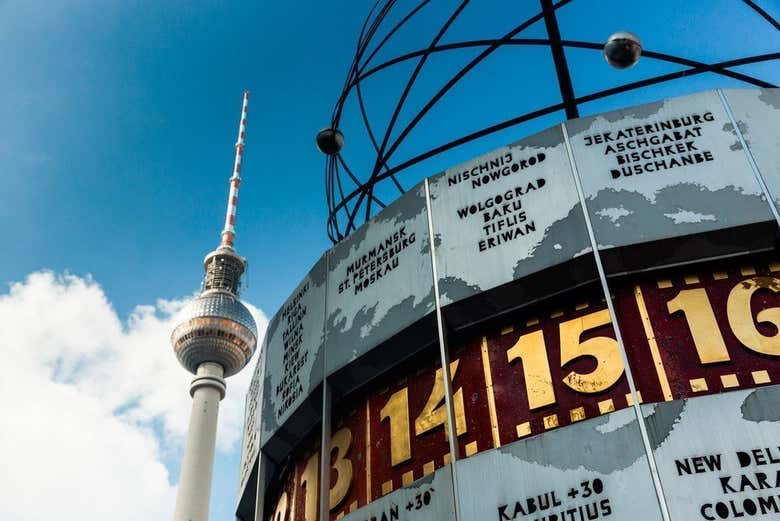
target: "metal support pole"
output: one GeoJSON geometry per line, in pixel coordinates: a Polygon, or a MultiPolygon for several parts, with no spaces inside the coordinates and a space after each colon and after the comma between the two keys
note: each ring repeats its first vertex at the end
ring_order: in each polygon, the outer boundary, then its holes
{"type": "Polygon", "coordinates": [[[456,465],[459,455],[454,408],[453,403],[452,383],[450,369],[449,356],[445,340],[446,330],[444,326],[440,303],[437,268],[435,257],[435,247],[429,183],[427,177],[424,182],[431,259],[435,306],[439,348],[442,371],[447,422],[446,425],[450,451],[455,520],[461,520],[456,465]]]}
{"type": "Polygon", "coordinates": [[[578,109],[576,103],[571,79],[562,43],[556,16],[552,0],[540,0],[546,28],[550,42],[550,47],[555,67],[562,99],[565,106],[566,116],[567,119],[574,119],[579,117],[578,109]]]}
{"type": "MultiPolygon", "coordinates": [[[[328,353],[323,350],[322,397],[321,436],[319,482],[319,521],[329,521],[330,505],[329,506],[331,463],[332,413],[332,390],[328,380],[326,368],[328,366],[327,359],[328,353]]],[[[323,339],[326,332],[326,326],[328,322],[326,306],[323,306],[323,339]]],[[[330,273],[330,255],[327,255],[325,265],[326,273],[330,273]]],[[[328,279],[326,276],[325,285],[325,296],[329,289],[328,279]]]]}
{"type": "Polygon", "coordinates": [[[561,127],[565,142],[568,156],[582,211],[603,293],[619,348],[624,369],[632,400],[632,405],[637,421],[651,477],[655,490],[663,521],[671,521],[656,463],[646,426],[624,342],[613,303],[612,298],[589,213],[585,196],[566,125],[562,122],[561,127]]]}
{"type": "Polygon", "coordinates": [[[322,420],[321,442],[320,457],[320,489],[319,493],[320,505],[320,521],[329,521],[330,506],[329,505],[330,483],[331,457],[331,449],[330,445],[332,433],[331,432],[331,390],[327,378],[323,381],[322,420]]]}

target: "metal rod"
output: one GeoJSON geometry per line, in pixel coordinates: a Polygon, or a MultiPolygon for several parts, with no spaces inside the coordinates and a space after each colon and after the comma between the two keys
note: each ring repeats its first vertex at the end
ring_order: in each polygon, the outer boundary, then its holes
{"type": "Polygon", "coordinates": [[[771,24],[776,30],[780,31],[780,23],[776,20],[764,10],[757,5],[753,1],[749,0],[743,0],[745,4],[746,4],[750,7],[771,24]]]}
{"type": "Polygon", "coordinates": [[[632,407],[635,413],[649,469],[654,486],[660,510],[664,521],[669,521],[670,517],[658,471],[638,397],[624,342],[613,304],[611,294],[592,225],[582,184],[578,171],[566,125],[562,122],[561,126],[569,160],[582,211],[602,289],[620,351],[622,361],[632,400],[632,407]]]}
{"type": "MultiPolygon", "coordinates": [[[[501,46],[504,42],[509,40],[542,18],[542,14],[540,13],[523,22],[514,28],[470,61],[448,80],[420,110],[415,116],[404,128],[390,146],[382,157],[378,159],[378,163],[382,163],[387,161],[397,149],[406,137],[416,126],[419,122],[431,109],[455,84],[488,56],[501,46]]],[[[567,4],[572,0],[560,0],[553,6],[557,8],[567,4]]]]}
{"type": "MultiPolygon", "coordinates": [[[[355,86],[356,93],[361,116],[369,138],[376,153],[379,154],[379,147],[370,124],[362,94],[362,90],[360,85],[358,82],[355,86]]],[[[405,191],[394,175],[391,175],[390,178],[396,186],[401,194],[405,193],[405,191]]],[[[387,163],[384,163],[384,168],[388,169],[387,163]]],[[[344,165],[342,159],[342,163],[346,170],[346,165],[344,165]]]]}
{"type": "Polygon", "coordinates": [[[331,391],[330,386],[326,378],[323,382],[322,394],[322,423],[321,438],[320,461],[319,497],[320,521],[329,521],[330,507],[329,503],[331,458],[331,449],[330,445],[332,433],[331,432],[331,391]]]}
{"type": "MultiPolygon", "coordinates": [[[[714,64],[705,64],[687,69],[646,79],[609,89],[604,90],[577,98],[578,104],[594,101],[621,92],[625,92],[684,77],[710,72],[718,72],[717,69],[773,60],[780,59],[780,53],[769,54],[721,62],[714,64]]],[[[517,117],[483,129],[430,150],[388,169],[383,173],[377,175],[373,182],[379,182],[390,176],[438,154],[470,141],[477,139],[506,128],[564,108],[563,103],[559,103],[517,117]]],[[[331,208],[331,213],[335,213],[363,191],[356,189],[331,208]]]]}
{"type": "Polygon", "coordinates": [[[437,267],[435,256],[435,245],[429,185],[427,177],[424,181],[430,250],[430,255],[432,270],[432,276],[440,358],[447,420],[446,424],[451,462],[451,470],[455,516],[456,521],[461,519],[460,511],[456,463],[459,458],[459,452],[456,429],[456,423],[453,402],[452,384],[449,360],[449,356],[445,339],[446,330],[444,326],[440,303],[437,267]]]}
{"type": "MultiPolygon", "coordinates": [[[[358,43],[357,52],[334,110],[333,126],[337,126],[346,99],[353,88],[357,90],[361,113],[377,156],[369,178],[337,203],[334,196],[329,199],[328,235],[335,242],[359,226],[358,213],[363,209],[366,219],[370,218],[373,204],[373,189],[375,184],[389,177],[399,190],[404,191],[395,175],[406,168],[452,148],[508,127],[563,108],[567,118],[579,117],[579,105],[612,95],[692,75],[709,72],[743,81],[749,84],[767,88],[775,85],[729,68],[780,58],[780,53],[773,53],[708,64],[678,56],[643,49],[643,57],[686,66],[690,68],[607,89],[579,97],[575,95],[565,52],[566,47],[602,51],[603,43],[562,40],[555,11],[572,0],[539,0],[542,10],[500,38],[434,44],[371,66],[371,62],[378,52],[404,24],[428,4],[428,0],[421,1],[385,34],[377,46],[368,52],[370,41],[394,5],[394,0],[383,2],[377,0],[365,21],[358,43]],[[547,46],[551,49],[563,103],[546,107],[482,129],[425,152],[393,167],[388,166],[389,160],[407,135],[448,90],[476,65],[498,48],[504,46],[547,46]],[[483,51],[453,76],[413,118],[394,140],[388,140],[397,114],[403,104],[406,92],[402,95],[380,146],[368,121],[360,85],[363,80],[386,68],[407,60],[421,58],[417,68],[433,53],[484,46],[483,51]],[[548,38],[516,38],[519,33],[540,19],[544,19],[548,38]],[[361,63],[365,53],[369,57],[361,63]]],[[[776,28],[780,27],[776,20],[750,0],[742,1],[776,28]]],[[[334,180],[340,183],[338,168],[326,168],[327,185],[334,186],[334,180]]],[[[406,85],[406,91],[414,82],[417,69],[406,85]]]]}
{"type": "MultiPolygon", "coordinates": [[[[330,510],[329,497],[330,487],[331,463],[332,413],[332,390],[326,374],[327,360],[328,353],[323,349],[322,374],[322,410],[320,459],[319,480],[319,499],[320,521],[330,521],[330,510]]],[[[323,327],[322,331],[323,339],[327,328],[327,310],[323,305],[323,327]]],[[[325,265],[325,273],[330,273],[330,256],[326,256],[325,265]]],[[[328,295],[328,281],[326,277],[324,295],[328,295]]]]}
{"type": "MultiPolygon", "coordinates": [[[[481,39],[443,44],[431,49],[429,53],[439,53],[454,50],[481,47],[488,47],[495,44],[510,46],[549,46],[551,42],[549,38],[511,38],[506,40],[498,39],[481,39]]],[[[418,57],[428,50],[424,49],[407,53],[384,62],[360,74],[349,87],[350,90],[358,83],[387,68],[402,62],[418,57]]],[[[642,58],[649,58],[693,67],[698,66],[709,66],[705,63],[664,53],[643,49],[642,58]]],[[[712,64],[713,72],[731,77],[762,87],[772,87],[773,85],[750,76],[723,69],[714,70],[716,64],[712,64]]],[[[561,40],[561,44],[564,48],[568,47],[593,50],[602,52],[604,43],[599,43],[571,40],[561,40]]],[[[777,53],[771,53],[743,58],[748,60],[758,57],[769,57],[773,59],[777,59],[777,53]]],[[[719,62],[725,64],[732,62],[719,62]]]]}
{"type": "Polygon", "coordinates": [[[552,0],[540,0],[541,5],[543,12],[546,29],[550,40],[550,48],[556,71],[560,91],[565,108],[567,119],[579,118],[578,110],[574,94],[573,87],[567,62],[562,43],[555,10],[552,4],[552,0]]]}
{"type": "MultiPolygon", "coordinates": [[[[428,53],[424,53],[421,57],[407,82],[401,95],[396,104],[385,131],[370,178],[363,186],[370,186],[370,191],[373,192],[373,185],[372,180],[388,161],[384,154],[394,127],[401,110],[420,72],[428,59],[428,53]]],[[[458,17],[464,10],[469,0],[462,0],[458,6],[441,27],[436,34],[429,45],[428,49],[434,48],[452,24],[456,21],[458,17]]],[[[347,232],[354,227],[354,220],[363,198],[362,194],[358,199],[358,203],[349,217],[347,232]]],[[[370,211],[370,199],[367,204],[366,219],[367,221],[370,211]]]]}

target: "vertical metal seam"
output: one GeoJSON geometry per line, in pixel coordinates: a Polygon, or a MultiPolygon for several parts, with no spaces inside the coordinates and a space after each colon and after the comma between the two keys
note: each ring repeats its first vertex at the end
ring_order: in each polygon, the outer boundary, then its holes
{"type": "Polygon", "coordinates": [[[444,336],[444,330],[440,302],[437,266],[435,256],[435,239],[432,216],[429,183],[427,177],[424,181],[429,240],[429,248],[432,271],[432,280],[434,292],[434,301],[438,335],[439,351],[441,362],[447,420],[447,431],[450,450],[451,464],[451,477],[453,492],[453,503],[455,511],[455,521],[461,521],[456,465],[458,460],[458,446],[453,405],[451,376],[449,366],[449,358],[444,336]]]}
{"type": "Polygon", "coordinates": [[[673,400],[673,395],[669,383],[667,374],[660,354],[660,350],[657,343],[641,288],[638,284],[634,290],[635,297],[648,344],[665,401],[669,401],[673,400]]]}
{"type": "Polygon", "coordinates": [[[632,407],[635,413],[657,498],[662,517],[666,521],[671,521],[657,467],[639,402],[634,381],[627,354],[614,308],[609,287],[603,267],[597,243],[590,219],[585,198],[568,133],[565,123],[561,123],[561,128],[563,133],[569,161],[579,198],[584,219],[606,303],[609,311],[618,345],[620,350],[626,376],[633,402],[632,407]]]}
{"type": "Polygon", "coordinates": [[[366,471],[365,475],[366,479],[366,505],[370,504],[372,499],[371,468],[371,440],[370,417],[370,403],[369,399],[366,399],[366,435],[365,446],[366,454],[364,459],[366,464],[366,471]]]}
{"type": "Polygon", "coordinates": [[[650,315],[647,310],[647,305],[641,288],[637,285],[634,289],[634,296],[645,333],[647,340],[647,344],[650,348],[650,356],[652,356],[656,374],[658,375],[658,381],[661,386],[661,392],[663,392],[664,400],[668,402],[674,399],[672,395],[672,390],[669,386],[669,378],[666,373],[663,360],[661,357],[661,352],[655,339],[655,333],[653,330],[653,325],[650,321],[650,315]]]}
{"type": "Polygon", "coordinates": [[[500,434],[498,424],[492,376],[492,369],[491,371],[487,342],[486,337],[483,335],[481,342],[481,350],[483,371],[486,384],[486,392],[488,403],[488,407],[491,424],[491,430],[494,448],[501,447],[500,434]]]}
{"type": "Polygon", "coordinates": [[[320,513],[320,521],[329,521],[329,515],[330,507],[329,502],[330,480],[330,466],[331,412],[331,407],[330,386],[324,377],[322,391],[322,420],[320,458],[320,479],[319,493],[320,513]]]}
{"type": "Polygon", "coordinates": [[[321,347],[323,351],[322,384],[322,406],[321,429],[320,464],[319,475],[319,487],[320,521],[329,521],[330,459],[331,417],[331,404],[330,389],[327,376],[327,354],[325,338],[327,331],[327,299],[329,282],[330,252],[327,252],[325,262],[325,303],[323,311],[324,318],[323,323],[323,341],[321,347]]]}
{"type": "MultiPolygon", "coordinates": [[[[244,427],[241,438],[241,455],[239,473],[239,495],[238,499],[240,500],[242,490],[240,490],[240,487],[243,469],[246,462],[245,456],[247,455],[245,451],[247,447],[247,436],[248,432],[246,428],[248,417],[249,404],[251,400],[251,379],[250,381],[250,385],[244,401],[244,427]]],[[[245,481],[244,488],[246,488],[246,483],[245,481]]],[[[258,363],[259,361],[259,352],[258,354],[258,363]]],[[[251,465],[254,466],[254,460],[251,465]]],[[[258,440],[258,446],[259,444],[259,438],[258,440]]],[[[249,477],[247,477],[248,482],[249,477]]]]}
{"type": "Polygon", "coordinates": [[[726,97],[720,88],[716,91],[734,129],[734,131],[752,169],[754,176],[766,199],[777,223],[780,227],[780,214],[771,193],[766,185],[754,158],[752,153],[749,149],[726,97]]]}
{"type": "Polygon", "coordinates": [[[261,379],[258,388],[258,401],[256,414],[257,416],[257,442],[258,446],[257,453],[257,464],[258,466],[255,491],[255,498],[254,521],[259,521],[263,518],[264,493],[264,483],[262,483],[261,476],[264,480],[264,475],[260,473],[263,466],[263,452],[262,448],[260,427],[262,423],[263,391],[263,386],[265,378],[265,350],[260,352],[261,358],[257,361],[262,364],[260,373],[261,379]],[[263,489],[263,494],[259,493],[263,489]]]}
{"type": "Polygon", "coordinates": [[[257,455],[258,467],[257,474],[254,521],[261,521],[264,515],[265,483],[264,485],[265,475],[263,457],[263,447],[261,441],[261,432],[264,389],[266,363],[267,343],[264,337],[258,362],[262,364],[260,372],[261,379],[258,388],[257,422],[258,438],[257,442],[258,446],[257,455]]]}

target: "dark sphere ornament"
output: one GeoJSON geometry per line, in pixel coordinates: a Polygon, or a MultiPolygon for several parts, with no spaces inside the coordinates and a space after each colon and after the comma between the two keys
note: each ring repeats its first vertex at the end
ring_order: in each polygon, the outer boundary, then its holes
{"type": "Polygon", "coordinates": [[[333,128],[324,128],[318,132],[316,139],[317,147],[323,154],[330,155],[338,154],[341,150],[344,144],[344,137],[340,130],[333,128]]]}
{"type": "Polygon", "coordinates": [[[642,50],[641,42],[635,34],[625,31],[621,31],[615,33],[610,36],[604,46],[604,56],[608,64],[617,69],[626,69],[635,65],[640,58],[642,50]]]}

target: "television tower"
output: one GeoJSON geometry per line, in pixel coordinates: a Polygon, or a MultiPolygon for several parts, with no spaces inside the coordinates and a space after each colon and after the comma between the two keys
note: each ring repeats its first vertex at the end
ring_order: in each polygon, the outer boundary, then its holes
{"type": "Polygon", "coordinates": [[[236,374],[247,364],[256,349],[257,339],[257,328],[251,313],[238,299],[240,279],[246,268],[246,260],[237,254],[234,248],[235,232],[234,227],[241,179],[240,175],[249,93],[244,92],[243,103],[233,173],[231,177],[226,216],[219,246],[205,257],[203,291],[184,309],[184,319],[173,331],[171,341],[178,360],[186,369],[195,375],[189,391],[193,401],[175,508],[174,521],[207,521],[208,515],[219,403],[225,397],[226,387],[224,378],[236,374]]]}

